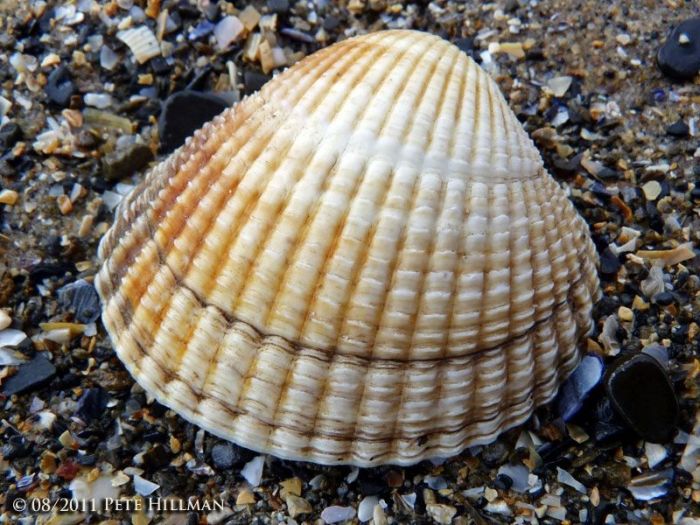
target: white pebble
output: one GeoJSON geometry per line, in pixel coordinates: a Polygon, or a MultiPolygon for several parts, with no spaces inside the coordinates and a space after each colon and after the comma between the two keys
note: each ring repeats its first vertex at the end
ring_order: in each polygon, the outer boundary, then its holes
{"type": "Polygon", "coordinates": [[[374,496],[366,496],[360,503],[358,507],[358,512],[357,514],[360,521],[366,522],[373,518],[374,511],[374,507],[379,503],[378,497],[374,496]]]}
{"type": "Polygon", "coordinates": [[[236,41],[243,32],[245,28],[242,22],[236,16],[226,16],[214,27],[214,35],[217,42],[217,46],[219,50],[227,49],[229,45],[236,41]]]}
{"type": "Polygon", "coordinates": [[[84,97],[84,101],[86,105],[98,108],[99,109],[104,109],[112,105],[112,97],[108,94],[87,93],[84,97]]]}
{"type": "Polygon", "coordinates": [[[161,487],[157,484],[145,479],[138,475],[134,475],[134,485],[135,491],[139,494],[143,496],[148,496],[161,487]]]}
{"type": "Polygon", "coordinates": [[[552,92],[556,97],[561,97],[567,92],[570,87],[573,80],[571,76],[560,76],[558,77],[554,77],[547,81],[547,86],[552,92]]]}
{"type": "Polygon", "coordinates": [[[336,523],[349,520],[353,518],[356,513],[354,508],[350,507],[331,506],[324,509],[321,514],[321,518],[328,524],[336,523]]]}
{"type": "Polygon", "coordinates": [[[261,455],[254,458],[252,460],[245,464],[241,471],[241,474],[244,478],[252,487],[256,487],[259,485],[262,478],[263,469],[266,457],[261,455]]]}
{"type": "Polygon", "coordinates": [[[119,56],[109,47],[105,45],[100,49],[100,65],[104,68],[108,70],[112,70],[118,64],[119,56]]]}
{"type": "Polygon", "coordinates": [[[577,480],[568,472],[564,470],[557,466],[557,480],[561,483],[570,487],[583,494],[587,493],[585,486],[577,480]]]}

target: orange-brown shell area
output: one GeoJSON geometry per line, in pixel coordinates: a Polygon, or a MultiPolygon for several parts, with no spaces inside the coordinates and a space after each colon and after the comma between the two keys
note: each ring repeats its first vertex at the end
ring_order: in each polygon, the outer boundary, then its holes
{"type": "Polygon", "coordinates": [[[273,79],[260,91],[214,119],[154,169],[120,205],[115,222],[99,245],[103,266],[95,282],[104,305],[103,320],[120,358],[138,382],[161,402],[212,433],[253,449],[292,459],[368,466],[384,463],[411,464],[428,457],[453,455],[470,445],[489,442],[502,431],[526,420],[535,407],[549,401],[579,360],[579,340],[592,329],[591,307],[600,294],[596,272],[597,256],[586,225],[556,182],[545,172],[538,153],[492,81],[470,58],[440,38],[412,31],[385,31],[346,40],[317,52],[273,79]]]}

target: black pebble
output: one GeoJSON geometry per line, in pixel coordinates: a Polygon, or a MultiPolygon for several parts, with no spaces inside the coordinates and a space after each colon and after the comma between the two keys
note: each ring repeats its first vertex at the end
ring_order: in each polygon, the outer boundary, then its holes
{"type": "Polygon", "coordinates": [[[653,297],[653,301],[657,304],[661,306],[668,306],[674,302],[674,298],[672,294],[668,291],[664,291],[657,294],[653,297]]]}
{"type": "Polygon", "coordinates": [[[110,181],[118,181],[133,174],[138,171],[147,166],[150,161],[154,158],[152,151],[146,144],[139,143],[135,143],[106,155],[102,160],[103,177],[110,181]]]}
{"type": "Polygon", "coordinates": [[[689,127],[681,118],[679,120],[667,127],[666,131],[668,135],[681,138],[689,136],[689,127]]]}
{"type": "Polygon", "coordinates": [[[270,78],[270,77],[260,73],[253,71],[244,71],[244,92],[246,95],[251,94],[259,90],[270,78]]]}
{"type": "Polygon", "coordinates": [[[327,31],[332,31],[336,29],[340,23],[339,19],[335,16],[333,15],[329,15],[327,16],[326,16],[323,22],[323,28],[327,31]]]}
{"type": "Polygon", "coordinates": [[[506,461],[509,452],[508,448],[504,443],[497,441],[487,446],[485,446],[481,454],[481,459],[487,466],[492,467],[498,466],[506,461]]]}
{"type": "Polygon", "coordinates": [[[612,253],[607,247],[600,257],[600,270],[602,274],[609,275],[613,275],[617,274],[618,270],[620,269],[621,265],[619,258],[612,253]]]}
{"type": "Polygon", "coordinates": [[[170,455],[162,445],[157,444],[144,453],[142,457],[144,466],[148,470],[156,470],[164,467],[169,464],[171,459],[170,455]]]}
{"type": "Polygon", "coordinates": [[[0,452],[5,460],[12,460],[28,456],[32,448],[27,440],[20,434],[16,434],[9,437],[6,443],[1,447],[0,452]]]}
{"type": "Polygon", "coordinates": [[[75,88],[67,69],[65,66],[60,66],[51,72],[51,73],[48,77],[45,89],[47,95],[50,101],[62,107],[67,106],[70,101],[71,96],[74,94],[75,88]]]}
{"type": "Polygon", "coordinates": [[[22,138],[22,132],[20,127],[14,122],[8,122],[0,128],[0,150],[13,147],[16,142],[22,138]]]}
{"type": "Polygon", "coordinates": [[[215,95],[186,90],[171,95],[165,102],[159,119],[160,149],[162,153],[170,153],[182,145],[189,136],[228,107],[224,101],[215,95]]]}
{"type": "Polygon", "coordinates": [[[464,52],[478,63],[482,62],[481,61],[481,57],[477,51],[475,47],[475,42],[473,38],[460,38],[453,41],[453,44],[457,46],[460,50],[464,52]]]}
{"type": "Polygon", "coordinates": [[[700,182],[698,182],[694,188],[690,193],[690,196],[692,200],[700,200],[700,182]]]}
{"type": "Polygon", "coordinates": [[[690,80],[700,71],[700,18],[691,18],[678,25],[670,34],[657,53],[657,62],[660,69],[665,75],[677,80],[690,80]],[[679,43],[680,35],[685,35],[689,41],[685,43],[679,43]]]}
{"type": "Polygon", "coordinates": [[[106,408],[109,397],[107,393],[99,386],[94,388],[90,388],[86,390],[78,401],[77,414],[83,421],[87,422],[102,417],[106,408]]]}
{"type": "Polygon", "coordinates": [[[657,360],[647,354],[640,353],[635,355],[621,357],[611,366],[605,377],[605,388],[614,409],[636,434],[645,440],[659,443],[669,441],[675,433],[679,410],[678,402],[666,372],[657,360]]]}
{"type": "Polygon", "coordinates": [[[289,9],[289,0],[268,0],[267,5],[269,9],[272,13],[276,13],[281,14],[286,13],[289,9]]]}
{"type": "Polygon", "coordinates": [[[494,483],[494,487],[499,490],[509,490],[513,484],[513,480],[508,476],[503,474],[498,474],[494,483]]]}
{"type": "Polygon", "coordinates": [[[222,469],[228,469],[241,461],[241,456],[237,447],[229,443],[216,443],[211,450],[211,455],[212,461],[217,468],[222,469]]]}
{"type": "Polygon", "coordinates": [[[30,361],[19,367],[17,373],[5,381],[2,386],[2,392],[7,396],[17,394],[36,389],[52,378],[56,373],[56,367],[44,355],[38,354],[30,361]]]}

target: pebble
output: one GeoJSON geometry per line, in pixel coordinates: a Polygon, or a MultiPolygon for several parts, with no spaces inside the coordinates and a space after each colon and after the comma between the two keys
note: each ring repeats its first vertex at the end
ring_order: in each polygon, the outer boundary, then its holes
{"type": "Polygon", "coordinates": [[[668,454],[666,448],[662,445],[649,442],[645,442],[645,455],[646,455],[649,468],[654,468],[658,465],[664,461],[668,454]]]}
{"type": "Polygon", "coordinates": [[[282,14],[288,12],[290,7],[288,0],[268,0],[267,5],[270,12],[275,13],[282,14]]]}
{"type": "Polygon", "coordinates": [[[285,502],[287,505],[288,513],[290,517],[295,518],[302,514],[307,514],[313,512],[313,509],[310,503],[305,499],[299,496],[290,494],[285,497],[285,502]]]}
{"type": "Polygon", "coordinates": [[[653,296],[652,301],[658,305],[662,306],[666,306],[671,305],[674,301],[674,297],[672,293],[667,291],[662,292],[658,293],[653,296]]]}
{"type": "Polygon", "coordinates": [[[136,492],[142,496],[149,496],[161,487],[159,485],[143,478],[138,474],[134,476],[134,488],[136,492]]]}
{"type": "Polygon", "coordinates": [[[102,67],[110,71],[116,67],[119,62],[119,57],[109,46],[103,45],[100,50],[100,56],[99,58],[101,67],[102,67]]]}
{"type": "Polygon", "coordinates": [[[629,322],[634,320],[634,315],[633,311],[629,308],[624,306],[620,306],[618,310],[618,316],[620,320],[625,322],[629,322]]]}
{"type": "Polygon", "coordinates": [[[356,513],[354,508],[350,507],[336,506],[329,506],[322,511],[321,516],[325,523],[329,524],[341,522],[353,519],[356,513]]]}
{"type": "Polygon", "coordinates": [[[88,324],[96,321],[100,314],[101,310],[99,297],[93,285],[82,278],[63,287],[58,290],[59,304],[73,312],[75,321],[79,323],[83,323],[88,324]]]}
{"type": "Polygon", "coordinates": [[[7,189],[3,189],[0,193],[0,204],[4,204],[9,206],[13,206],[17,202],[18,198],[18,192],[11,190],[7,189]]]}
{"type": "Polygon", "coordinates": [[[237,496],[236,501],[236,505],[250,505],[255,503],[255,497],[252,491],[246,487],[241,490],[237,496]]]}
{"type": "Polygon", "coordinates": [[[361,522],[367,522],[373,518],[374,510],[375,506],[379,504],[379,499],[375,496],[367,496],[361,501],[359,505],[357,514],[358,518],[361,522]]]}
{"type": "Polygon", "coordinates": [[[211,455],[212,461],[217,468],[222,469],[228,469],[241,461],[241,456],[238,448],[230,443],[216,443],[211,450],[211,455]]]}
{"type": "Polygon", "coordinates": [[[0,127],[0,150],[8,148],[12,148],[22,137],[22,133],[21,129],[17,123],[13,122],[8,122],[0,127]]]}
{"type": "Polygon", "coordinates": [[[45,92],[50,101],[62,107],[66,107],[75,91],[75,87],[72,81],[66,66],[59,66],[49,74],[45,88],[45,92]]]}
{"type": "Polygon", "coordinates": [[[165,467],[170,463],[171,457],[165,447],[160,444],[156,444],[143,454],[142,457],[143,465],[145,469],[155,471],[165,467]]]}
{"type": "Polygon", "coordinates": [[[0,331],[4,330],[10,326],[12,322],[12,319],[8,313],[4,310],[0,310],[0,331]]]}
{"type": "Polygon", "coordinates": [[[492,468],[503,463],[506,459],[508,455],[508,447],[500,441],[497,441],[484,447],[481,453],[481,457],[485,464],[492,468]]]}
{"type": "Polygon", "coordinates": [[[158,124],[160,139],[160,152],[165,153],[170,153],[182,145],[189,136],[221,112],[229,107],[221,98],[215,95],[188,90],[183,90],[168,97],[163,106],[158,124]]]}
{"type": "Polygon", "coordinates": [[[112,98],[109,94],[99,93],[86,93],[84,97],[84,101],[87,106],[91,106],[100,109],[106,109],[112,105],[112,98]]]}
{"type": "Polygon", "coordinates": [[[562,97],[567,92],[570,87],[572,83],[573,78],[570,76],[560,76],[552,78],[547,81],[547,86],[552,92],[555,97],[562,97]]]}
{"type": "Polygon", "coordinates": [[[253,487],[257,487],[259,485],[262,478],[263,469],[265,462],[265,456],[257,456],[243,466],[241,472],[242,477],[253,487]]]}
{"type": "Polygon", "coordinates": [[[104,178],[109,181],[118,181],[134,174],[147,166],[149,162],[153,160],[154,156],[150,148],[146,144],[138,143],[134,143],[115,151],[105,156],[102,160],[102,168],[104,178]]]}
{"type": "Polygon", "coordinates": [[[47,359],[43,354],[37,354],[33,359],[20,366],[17,373],[4,381],[2,385],[2,392],[8,396],[34,390],[41,386],[56,375],[56,369],[52,362],[47,359]]]}
{"type": "Polygon", "coordinates": [[[657,62],[660,69],[665,75],[677,80],[689,80],[695,77],[700,70],[700,16],[683,21],[672,31],[657,53],[657,62]]]}
{"type": "Polygon", "coordinates": [[[557,481],[572,488],[579,492],[583,494],[587,493],[585,486],[577,480],[567,471],[557,466],[557,481]]]}
{"type": "Polygon", "coordinates": [[[680,138],[688,137],[690,133],[690,129],[688,125],[681,118],[674,123],[667,127],[666,132],[668,135],[680,138]]]}
{"type": "Polygon", "coordinates": [[[679,406],[671,383],[664,369],[657,360],[644,352],[630,356],[623,356],[614,363],[606,374],[605,387],[612,406],[626,423],[643,439],[656,443],[668,441],[673,437],[679,412],[679,406]]]}
{"type": "Polygon", "coordinates": [[[100,418],[107,406],[109,398],[107,392],[98,386],[97,387],[86,389],[78,401],[77,414],[83,421],[88,422],[92,420],[100,418]]]}
{"type": "Polygon", "coordinates": [[[217,48],[221,51],[226,49],[243,35],[245,28],[240,19],[234,16],[226,16],[214,28],[214,34],[217,44],[217,48]]]}
{"type": "Polygon", "coordinates": [[[426,510],[428,514],[433,520],[442,525],[449,525],[457,512],[456,508],[450,505],[444,504],[431,503],[431,504],[426,505],[426,510]]]}
{"type": "Polygon", "coordinates": [[[657,180],[652,180],[647,182],[642,186],[642,190],[647,200],[652,201],[656,200],[660,194],[662,190],[661,184],[657,180]]]}

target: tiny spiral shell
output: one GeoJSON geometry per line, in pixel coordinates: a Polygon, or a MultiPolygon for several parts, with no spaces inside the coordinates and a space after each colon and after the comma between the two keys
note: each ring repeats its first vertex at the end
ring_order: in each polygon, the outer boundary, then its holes
{"type": "Polygon", "coordinates": [[[314,53],[269,82],[262,90],[215,118],[154,169],[123,202],[98,251],[104,263],[95,281],[104,306],[102,319],[125,366],[146,391],[190,421],[216,435],[252,449],[284,458],[330,464],[411,464],[429,457],[455,455],[467,446],[490,442],[501,432],[525,421],[536,407],[550,400],[580,358],[579,342],[592,329],[592,304],[600,297],[596,252],[586,225],[558,184],[546,173],[539,154],[488,75],[454,45],[426,33],[399,30],[351,38],[314,53]]]}

